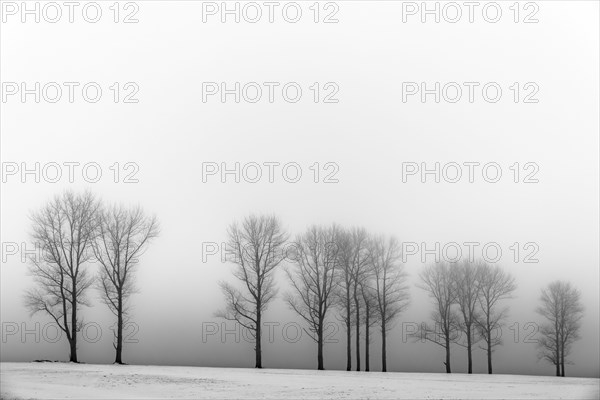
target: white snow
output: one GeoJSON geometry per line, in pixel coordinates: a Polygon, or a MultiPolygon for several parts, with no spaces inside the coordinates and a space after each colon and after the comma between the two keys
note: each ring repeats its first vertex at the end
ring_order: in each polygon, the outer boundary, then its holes
{"type": "Polygon", "coordinates": [[[218,368],[190,367],[76,364],[64,363],[0,363],[0,394],[2,399],[46,399],[75,398],[79,399],[176,398],[217,399],[358,399],[417,399],[421,398],[506,399],[556,399],[560,398],[579,399],[598,399],[600,380],[591,378],[562,378],[541,376],[498,375],[476,374],[472,375],[458,374],[354,372],[334,371],[218,368]]]}

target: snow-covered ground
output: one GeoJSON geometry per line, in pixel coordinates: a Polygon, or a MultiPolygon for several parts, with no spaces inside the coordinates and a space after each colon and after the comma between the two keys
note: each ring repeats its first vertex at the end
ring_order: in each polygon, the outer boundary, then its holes
{"type": "Polygon", "coordinates": [[[347,399],[368,398],[375,399],[462,398],[485,399],[554,399],[558,398],[579,399],[598,399],[600,380],[585,378],[565,378],[511,375],[459,374],[393,373],[298,370],[212,368],[194,367],[129,366],[57,363],[0,363],[1,399],[17,399],[102,398],[106,399],[149,398],[246,399],[347,399]]]}

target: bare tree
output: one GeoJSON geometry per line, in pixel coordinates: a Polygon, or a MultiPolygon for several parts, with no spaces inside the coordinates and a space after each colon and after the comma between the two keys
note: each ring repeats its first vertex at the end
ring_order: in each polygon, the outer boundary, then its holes
{"type": "Polygon", "coordinates": [[[468,363],[468,373],[471,374],[473,369],[472,352],[472,345],[476,340],[474,334],[475,333],[474,326],[476,319],[476,308],[479,296],[479,282],[481,270],[480,263],[471,262],[470,260],[465,260],[455,265],[455,276],[456,299],[462,319],[458,326],[466,336],[466,344],[468,363]]]}
{"type": "Polygon", "coordinates": [[[540,358],[545,359],[555,365],[556,369],[556,376],[565,376],[565,367],[566,359],[574,342],[579,339],[580,322],[583,315],[583,307],[580,300],[581,293],[568,282],[560,281],[551,282],[548,287],[542,290],[540,299],[543,304],[535,310],[549,321],[541,326],[540,332],[542,337],[538,343],[540,351],[540,358]]]}
{"type": "MultiPolygon", "coordinates": [[[[542,324],[539,328],[539,332],[541,336],[537,344],[539,353],[538,354],[538,358],[547,361],[556,366],[556,376],[561,376],[560,359],[560,342],[558,325],[553,322],[542,324]]],[[[551,312],[554,314],[555,311],[551,312]]]]}
{"type": "Polygon", "coordinates": [[[561,359],[560,338],[560,327],[561,319],[560,315],[561,309],[562,283],[558,282],[553,282],[546,288],[542,289],[540,300],[543,304],[535,310],[549,321],[541,326],[540,332],[542,337],[538,343],[540,351],[539,357],[545,359],[555,365],[556,369],[556,376],[560,376],[561,372],[560,357],[561,359]]]}
{"type": "Polygon", "coordinates": [[[427,291],[429,295],[433,300],[435,307],[432,317],[434,324],[434,328],[428,327],[424,324],[421,330],[421,337],[429,341],[437,344],[443,347],[446,355],[444,364],[447,373],[451,373],[450,353],[451,347],[451,343],[456,341],[459,336],[457,328],[458,322],[458,314],[451,308],[457,299],[456,280],[454,276],[454,270],[447,262],[439,262],[426,267],[420,274],[420,278],[423,283],[418,286],[427,291]]]}
{"type": "Polygon", "coordinates": [[[364,306],[363,321],[365,328],[365,371],[370,371],[370,345],[371,341],[370,334],[370,328],[380,323],[379,315],[376,310],[378,306],[376,293],[371,282],[372,274],[365,274],[361,283],[360,288],[364,306]]]}
{"type": "Polygon", "coordinates": [[[50,315],[67,337],[70,348],[70,362],[77,362],[77,333],[84,323],[78,314],[80,305],[88,305],[85,293],[94,280],[84,265],[93,258],[90,249],[94,239],[96,211],[99,203],[90,192],[79,194],[67,191],[49,202],[38,212],[32,214],[33,231],[32,238],[43,251],[40,258],[31,258],[30,272],[37,284],[37,288],[28,292],[25,299],[26,305],[33,314],[41,311],[50,315]]]}
{"type": "Polygon", "coordinates": [[[373,284],[377,308],[380,318],[380,324],[382,339],[382,373],[387,371],[386,345],[387,333],[392,327],[392,323],[397,316],[407,308],[410,300],[409,288],[407,285],[407,275],[404,270],[404,266],[400,263],[401,255],[400,243],[393,237],[386,239],[383,235],[370,240],[369,245],[369,258],[371,271],[373,278],[373,284]]]}
{"type": "Polygon", "coordinates": [[[560,357],[561,369],[561,376],[565,378],[565,369],[566,357],[570,352],[572,344],[580,338],[579,332],[583,315],[584,308],[581,302],[581,294],[579,290],[571,286],[571,283],[565,283],[564,296],[561,306],[560,315],[561,319],[560,332],[561,358],[560,357]]]}
{"type": "Polygon", "coordinates": [[[352,326],[354,325],[353,314],[354,316],[352,291],[353,287],[352,239],[350,234],[344,230],[340,230],[337,235],[338,257],[338,267],[335,274],[335,284],[333,300],[341,311],[341,319],[345,326],[346,330],[346,370],[350,372],[352,364],[352,355],[351,344],[352,326]]]}
{"type": "Polygon", "coordinates": [[[296,246],[296,252],[293,262],[293,271],[287,268],[286,272],[294,291],[286,295],[285,299],[291,309],[295,311],[308,325],[309,329],[304,331],[317,343],[317,370],[324,370],[323,350],[324,328],[325,320],[333,298],[334,279],[339,262],[338,245],[338,228],[334,226],[328,228],[312,226],[304,234],[297,237],[296,246]]]}
{"type": "Polygon", "coordinates": [[[347,362],[346,369],[351,371],[351,329],[353,325],[356,329],[355,333],[356,357],[356,370],[360,371],[361,367],[360,352],[360,331],[361,323],[355,321],[361,321],[361,313],[362,297],[360,285],[366,272],[369,261],[367,244],[368,240],[367,232],[362,228],[354,228],[349,230],[340,230],[338,233],[338,245],[339,267],[336,274],[336,294],[337,302],[343,313],[342,320],[345,324],[346,328],[347,344],[346,348],[347,362]]]}
{"type": "Polygon", "coordinates": [[[351,250],[352,294],[354,301],[354,306],[356,325],[355,339],[356,341],[356,371],[361,371],[360,348],[361,305],[362,299],[361,290],[360,286],[368,272],[367,268],[370,262],[369,249],[369,236],[364,228],[354,228],[350,231],[351,239],[351,250]]]}
{"type": "Polygon", "coordinates": [[[479,274],[479,294],[478,298],[479,310],[475,320],[478,331],[486,345],[488,373],[492,375],[492,353],[495,347],[502,344],[501,335],[497,333],[499,332],[504,324],[503,321],[507,314],[509,308],[498,309],[498,303],[504,299],[510,298],[517,286],[514,277],[497,266],[491,266],[485,263],[481,263],[479,274]]]}
{"type": "Polygon", "coordinates": [[[255,368],[262,368],[261,326],[263,313],[277,293],[273,277],[274,269],[285,259],[284,247],[289,235],[284,231],[278,218],[271,216],[256,216],[252,215],[244,219],[241,227],[234,223],[228,228],[228,245],[234,256],[232,261],[235,265],[234,276],[244,284],[244,290],[239,289],[227,283],[221,283],[221,287],[226,299],[226,309],[215,314],[219,317],[235,321],[247,329],[255,341],[255,368]]]}
{"type": "Polygon", "coordinates": [[[135,269],[140,257],[145,251],[151,240],[158,236],[159,230],[156,218],[146,216],[140,207],[130,208],[115,206],[103,208],[97,213],[97,234],[92,246],[95,258],[100,264],[99,278],[97,283],[103,301],[117,318],[117,327],[115,335],[116,344],[112,344],[116,352],[115,363],[122,364],[123,330],[129,315],[128,301],[131,295],[136,292],[135,281],[135,269]]]}

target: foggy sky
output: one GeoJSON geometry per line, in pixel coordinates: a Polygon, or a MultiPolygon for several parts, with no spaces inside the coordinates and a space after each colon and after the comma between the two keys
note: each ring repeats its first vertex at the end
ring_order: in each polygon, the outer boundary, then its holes
{"type": "MultiPolygon", "coordinates": [[[[553,366],[537,359],[535,343],[524,343],[526,324],[543,322],[535,312],[541,288],[556,279],[570,280],[581,291],[585,312],[580,339],[574,346],[566,375],[599,377],[598,132],[598,2],[539,2],[538,24],[514,24],[509,13],[499,22],[419,23],[418,17],[403,25],[400,3],[382,2],[339,2],[338,24],[314,24],[309,13],[298,23],[219,23],[216,17],[203,25],[200,2],[139,2],[138,24],[113,24],[108,17],[97,23],[22,24],[13,18],[1,25],[1,82],[100,82],[105,90],[101,102],[20,103],[12,98],[1,104],[1,157],[3,163],[96,162],[102,166],[103,178],[92,185],[76,174],[74,183],[22,182],[17,176],[8,177],[1,190],[1,242],[27,243],[31,225],[27,215],[64,189],[91,190],[106,201],[142,205],[147,212],[157,214],[162,232],[142,258],[138,274],[139,293],[132,298],[137,343],[125,343],[124,361],[133,364],[157,364],[253,367],[253,345],[234,335],[203,337],[203,331],[223,322],[212,315],[224,304],[218,281],[234,282],[231,265],[213,256],[202,262],[202,243],[226,241],[226,226],[252,213],[275,213],[293,235],[315,223],[365,227],[369,232],[396,235],[401,242],[433,243],[496,242],[504,249],[499,264],[516,276],[518,285],[503,332],[504,345],[494,351],[494,373],[554,374],[553,366]],[[305,91],[299,103],[202,102],[202,82],[298,82],[305,91]],[[438,82],[498,82],[505,91],[500,102],[402,102],[402,82],[438,82]],[[475,183],[421,183],[417,177],[402,183],[402,163],[497,162],[504,171],[499,183],[489,184],[478,176],[475,183]],[[275,183],[221,182],[218,176],[202,182],[202,163],[297,162],[304,173],[299,183],[289,183],[276,174],[275,183]],[[108,86],[115,82],[136,82],[140,89],[137,104],[113,104],[108,86]],[[513,103],[509,88],[514,82],[536,82],[540,89],[537,104],[513,103]],[[310,84],[336,82],[340,89],[337,104],[312,103],[310,84]],[[509,165],[534,161],[540,167],[535,184],[513,183],[509,165]],[[139,166],[138,183],[113,183],[111,164],[133,162],[139,166]],[[514,243],[537,243],[539,263],[514,262],[509,247],[514,243]],[[313,183],[311,164],[337,163],[339,183],[313,183]]],[[[411,305],[388,335],[388,371],[443,371],[443,349],[433,343],[402,342],[402,324],[429,322],[432,305],[425,292],[415,286],[422,263],[415,255],[405,262],[411,285],[411,305]]],[[[284,339],[282,326],[302,323],[280,298],[289,289],[282,269],[276,272],[280,295],[270,305],[264,320],[275,323],[273,344],[263,337],[263,366],[277,368],[316,368],[316,346],[305,333],[296,344],[284,339]]],[[[51,322],[44,314],[31,317],[23,305],[23,292],[34,285],[18,255],[8,256],[1,269],[1,318],[4,334],[8,325],[31,328],[51,322]]],[[[82,309],[83,320],[102,328],[102,338],[94,344],[79,338],[79,359],[88,363],[112,363],[112,316],[93,288],[88,293],[94,306],[82,309]]],[[[16,334],[2,341],[1,361],[27,361],[35,359],[69,359],[66,337],[55,343],[16,334]]],[[[331,336],[340,342],[325,344],[325,369],[345,368],[345,334],[341,328],[331,336]]],[[[452,371],[466,372],[466,349],[452,348],[452,371]]],[[[380,335],[374,327],[370,369],[380,370],[380,335]]],[[[486,373],[485,351],[474,350],[474,372],[486,373]]]]}

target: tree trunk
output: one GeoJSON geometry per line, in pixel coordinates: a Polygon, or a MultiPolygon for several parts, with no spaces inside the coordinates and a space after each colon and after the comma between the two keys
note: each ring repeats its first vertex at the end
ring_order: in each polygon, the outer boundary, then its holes
{"type": "Polygon", "coordinates": [[[360,371],[361,369],[360,350],[360,311],[358,298],[356,292],[356,287],[354,291],[354,296],[356,311],[356,358],[357,362],[356,371],[360,371]]]}
{"type": "Polygon", "coordinates": [[[367,304],[365,312],[366,323],[365,326],[365,371],[370,371],[369,358],[369,346],[370,348],[369,341],[369,309],[367,304]]]}
{"type": "Polygon", "coordinates": [[[73,279],[72,286],[72,296],[71,319],[71,337],[69,341],[70,345],[70,362],[78,363],[77,352],[77,308],[76,283],[73,279]]]}
{"type": "Polygon", "coordinates": [[[555,344],[556,348],[555,355],[556,372],[556,376],[560,376],[560,353],[561,355],[560,349],[560,345],[559,334],[558,335],[559,330],[558,325],[555,321],[555,344]]]}
{"type": "Polygon", "coordinates": [[[78,363],[77,357],[76,340],[76,339],[77,338],[73,337],[69,340],[70,348],[70,362],[78,363]]]}
{"type": "Polygon", "coordinates": [[[451,373],[450,356],[450,340],[447,334],[446,336],[445,342],[446,356],[446,362],[444,363],[446,368],[446,373],[451,373]]]}
{"type": "Polygon", "coordinates": [[[115,363],[119,364],[123,364],[122,359],[122,343],[123,327],[122,304],[122,297],[120,294],[118,300],[118,304],[117,315],[118,313],[117,322],[117,337],[116,354],[115,363]]]}
{"type": "Polygon", "coordinates": [[[382,372],[387,372],[386,351],[386,333],[385,322],[382,322],[382,372]]]}
{"type": "Polygon", "coordinates": [[[561,347],[561,357],[560,361],[561,365],[561,376],[564,377],[565,377],[565,362],[564,347],[564,343],[561,347]]]}
{"type": "Polygon", "coordinates": [[[257,305],[257,316],[256,320],[255,341],[255,368],[262,368],[262,362],[261,339],[261,316],[260,307],[261,306],[257,305]]]}
{"type": "Polygon", "coordinates": [[[466,327],[467,339],[467,344],[468,364],[468,374],[472,374],[472,354],[471,329],[471,325],[467,323],[466,327]]]}
{"type": "Polygon", "coordinates": [[[349,291],[347,291],[346,304],[346,323],[347,343],[347,347],[346,351],[347,355],[347,361],[346,370],[351,372],[351,317],[350,302],[349,291]]]}
{"type": "Polygon", "coordinates": [[[318,358],[318,364],[317,369],[320,370],[324,370],[323,353],[323,322],[324,321],[320,320],[317,334],[318,358]]]}
{"type": "Polygon", "coordinates": [[[488,374],[492,374],[492,357],[491,326],[489,317],[490,313],[490,308],[488,303],[486,319],[487,339],[486,338],[487,346],[487,356],[488,370],[488,374]]]}
{"type": "Polygon", "coordinates": [[[492,374],[492,356],[491,339],[489,338],[490,334],[488,329],[487,351],[487,355],[488,369],[488,374],[492,374]]]}

